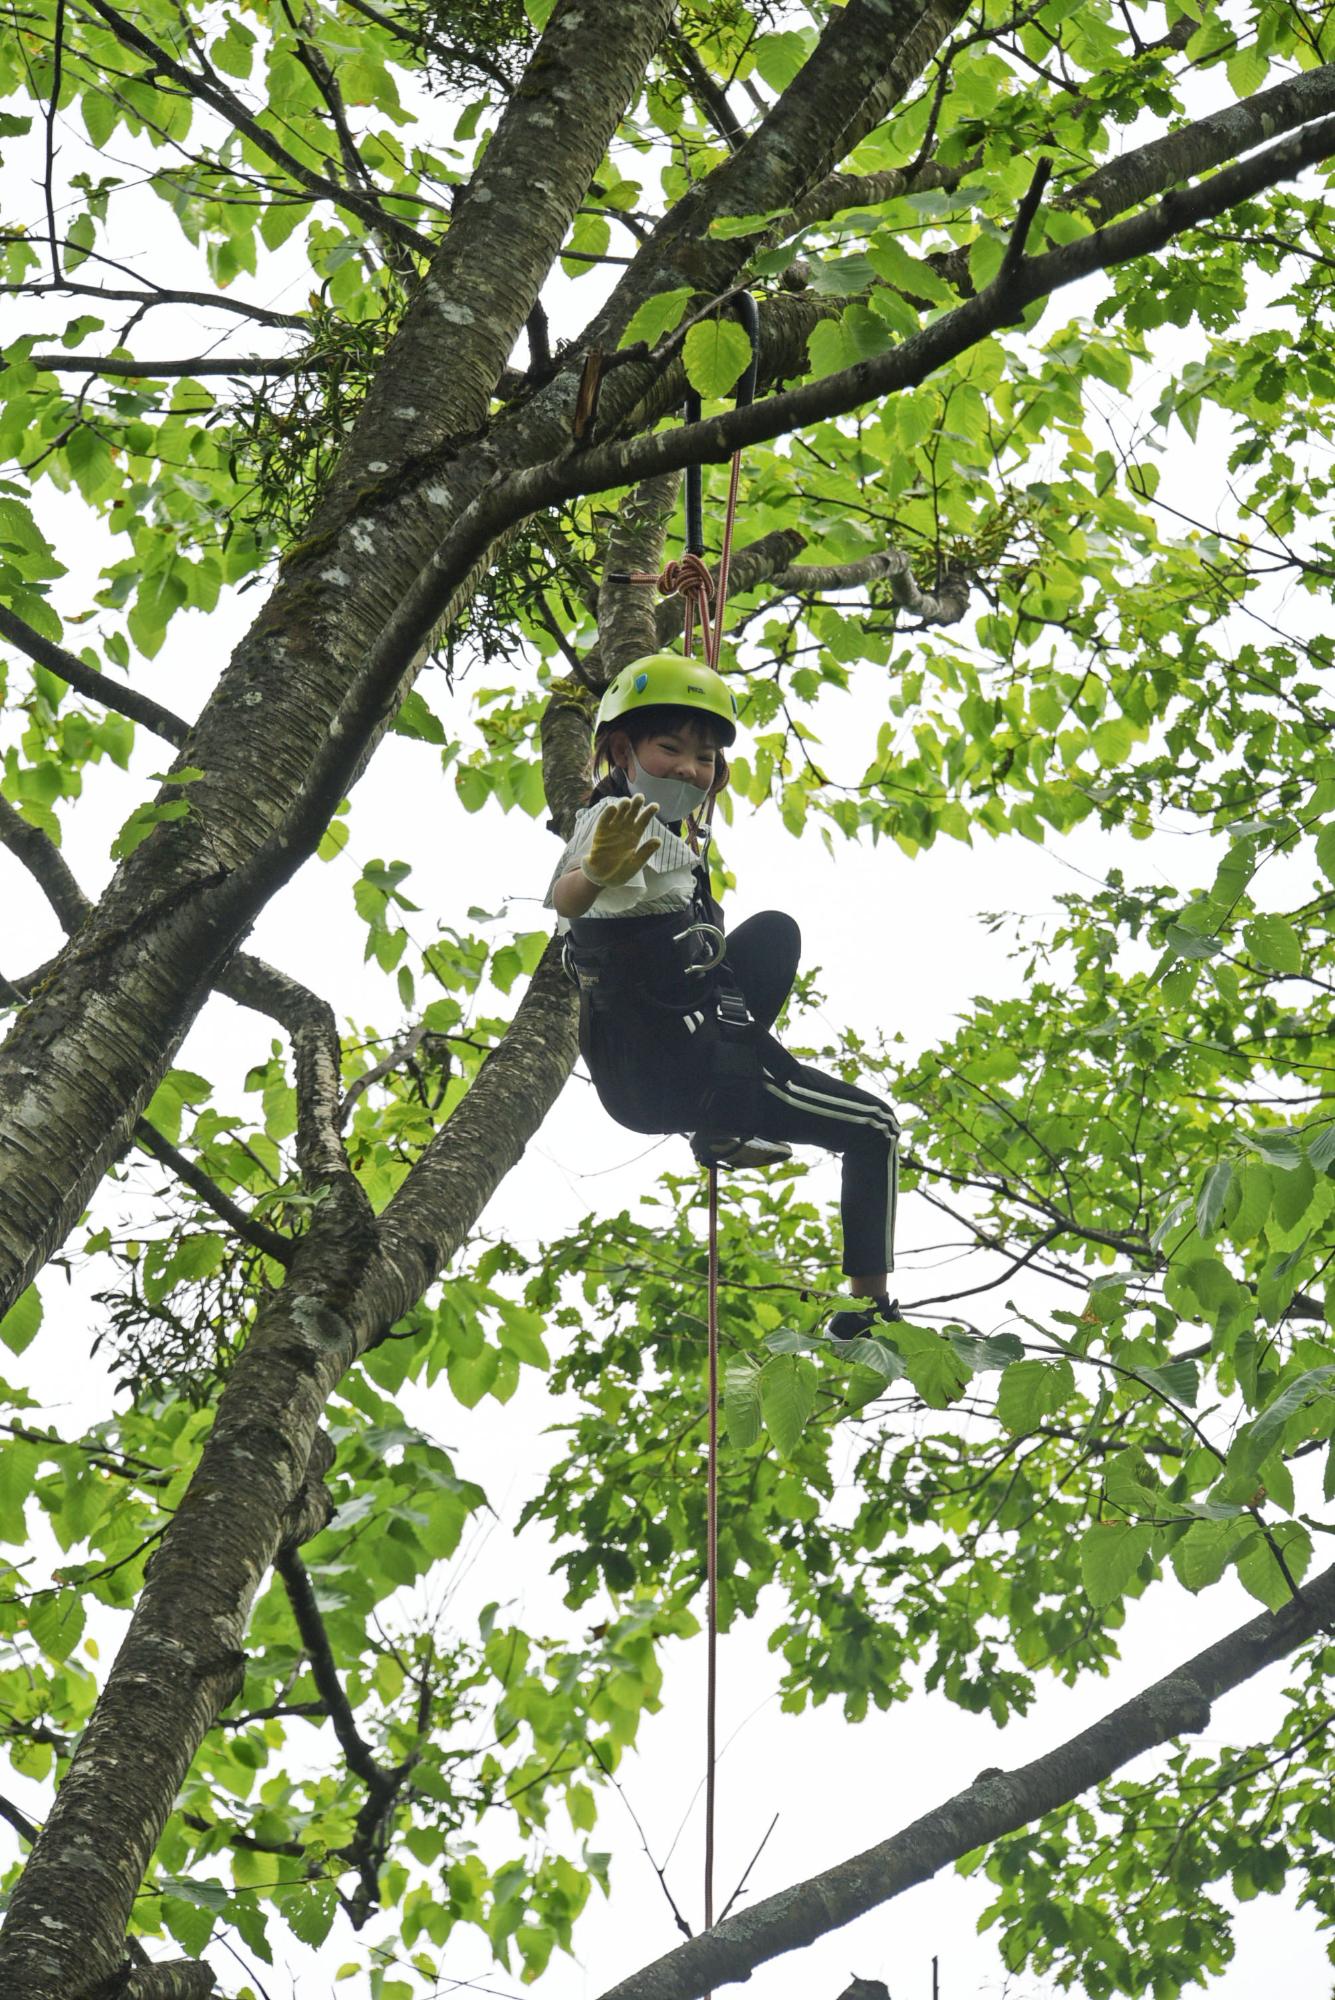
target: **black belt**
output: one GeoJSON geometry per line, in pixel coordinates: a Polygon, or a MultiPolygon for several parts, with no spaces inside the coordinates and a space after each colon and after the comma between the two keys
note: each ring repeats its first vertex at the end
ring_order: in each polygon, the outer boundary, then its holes
{"type": "Polygon", "coordinates": [[[716,998],[717,970],[724,958],[726,943],[722,930],[689,908],[636,917],[572,920],[563,949],[563,961],[568,974],[592,1004],[611,1004],[632,996],[678,1012],[687,1012],[716,998]]]}

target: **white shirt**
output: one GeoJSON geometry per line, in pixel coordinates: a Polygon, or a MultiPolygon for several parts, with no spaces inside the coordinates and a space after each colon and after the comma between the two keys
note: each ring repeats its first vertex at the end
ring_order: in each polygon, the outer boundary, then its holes
{"type": "MultiPolygon", "coordinates": [[[[660,839],[661,846],[627,882],[602,888],[584,916],[598,919],[644,915],[689,908],[693,894],[697,856],[686,842],[676,835],[660,820],[654,819],[645,837],[660,839]]],[[[557,865],[544,900],[544,907],[554,908],[553,893],[557,880],[579,865],[590,849],[597,820],[605,808],[616,802],[610,797],[578,811],[572,835],[557,865]]],[[[557,932],[563,935],[570,927],[567,919],[558,915],[557,932]]]]}

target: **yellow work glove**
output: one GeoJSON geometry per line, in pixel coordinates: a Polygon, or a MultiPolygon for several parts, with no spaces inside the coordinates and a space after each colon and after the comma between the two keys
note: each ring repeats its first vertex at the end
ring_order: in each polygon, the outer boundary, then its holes
{"type": "Polygon", "coordinates": [[[587,878],[600,887],[617,886],[629,881],[662,844],[659,838],[645,838],[646,830],[655,818],[655,807],[637,796],[614,800],[598,818],[589,851],[579,864],[587,878]]]}

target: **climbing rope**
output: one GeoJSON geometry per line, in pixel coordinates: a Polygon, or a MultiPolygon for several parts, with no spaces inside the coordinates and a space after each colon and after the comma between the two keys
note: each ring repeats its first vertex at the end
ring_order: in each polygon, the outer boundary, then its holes
{"type": "MultiPolygon", "coordinates": [[[[718,1167],[712,1163],[707,1168],[708,1224],[708,1428],[706,1522],[707,1619],[704,1911],[705,1930],[713,1929],[716,1821],[718,1598],[719,1346],[718,1297],[718,1167]]],[[[683,652],[692,657],[697,622],[706,663],[717,672],[721,652],[739,491],[741,450],[732,454],[716,584],[704,558],[702,476],[699,464],[687,468],[685,493],[686,547],[681,560],[667,564],[657,582],[662,594],[679,593],[684,601],[683,652]]],[[[749,293],[738,293],[734,302],[752,342],[752,361],[738,386],[737,407],[749,404],[755,391],[759,317],[749,293]]],[[[687,399],[687,422],[700,420],[700,401],[693,391],[687,399]]],[[[706,854],[714,801],[711,795],[702,820],[706,854]]]]}
{"type": "MultiPolygon", "coordinates": [[[[704,1904],[706,1930],[713,1927],[717,1737],[718,1535],[718,1416],[719,1392],[718,1283],[718,1168],[712,1163],[707,1169],[708,1209],[708,1448],[706,1515],[707,1643],[704,1904]]],[[[615,580],[639,584],[655,583],[662,595],[680,594],[684,603],[683,654],[692,658],[698,625],[705,662],[717,672],[721,652],[739,491],[741,450],[732,455],[716,582],[705,559],[701,467],[697,464],[687,468],[685,484],[685,549],[680,559],[669,561],[658,575],[635,572],[620,573],[615,580]]],[[[752,359],[737,388],[736,407],[751,403],[756,385],[759,325],[757,307],[748,292],[736,292],[729,303],[743,323],[751,341],[752,359]]],[[[700,421],[700,398],[692,389],[686,399],[686,422],[700,421]]],[[[705,854],[714,801],[711,796],[697,831],[705,836],[705,854]]]]}
{"type": "Polygon", "coordinates": [[[708,1196],[708,1456],[706,1522],[707,1557],[707,1651],[704,1912],[705,1930],[712,1929],[714,1920],[714,1886],[717,1695],[718,1404],[718,1167],[713,1163],[707,1168],[708,1196]]]}

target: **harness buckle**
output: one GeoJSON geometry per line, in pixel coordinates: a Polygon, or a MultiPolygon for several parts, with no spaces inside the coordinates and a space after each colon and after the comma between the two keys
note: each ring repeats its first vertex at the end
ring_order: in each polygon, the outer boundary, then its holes
{"type": "Polygon", "coordinates": [[[685,965],[684,970],[688,977],[710,971],[723,961],[726,951],[726,939],[722,930],[717,925],[699,920],[673,935],[672,944],[679,945],[689,938],[701,938],[711,943],[711,956],[698,962],[685,965]]]}

